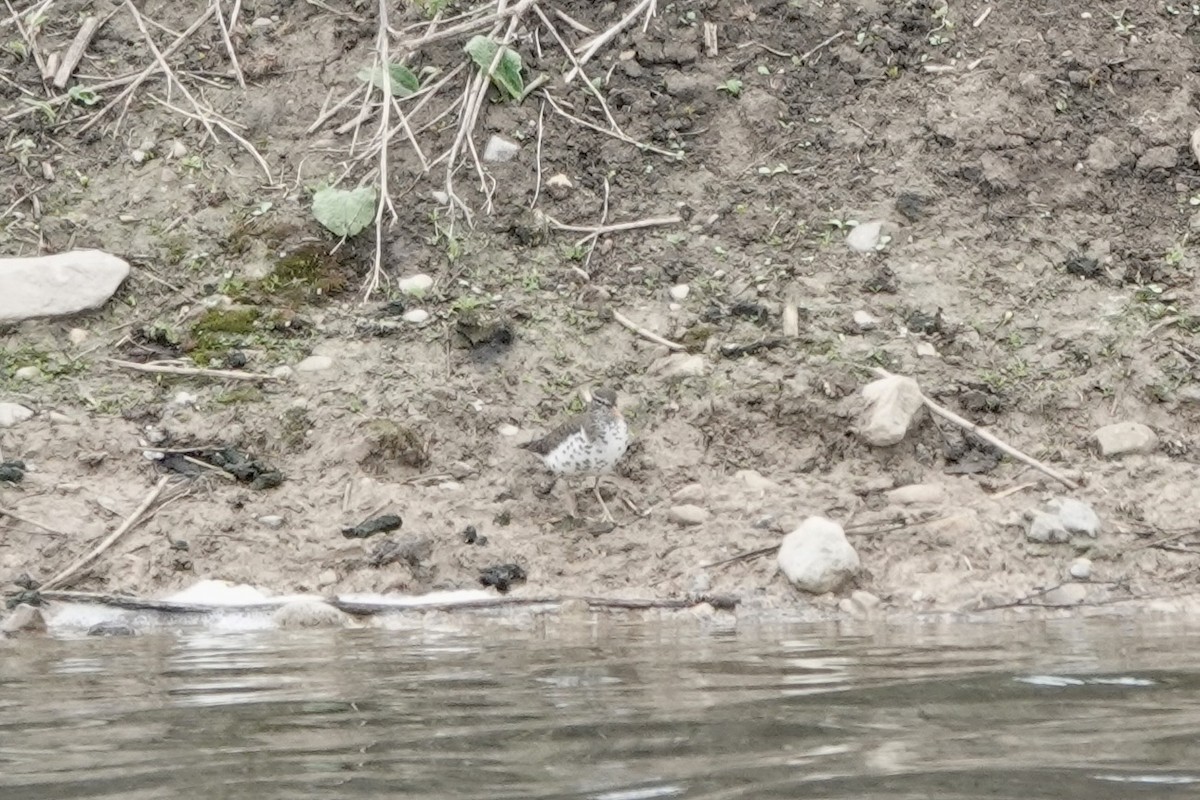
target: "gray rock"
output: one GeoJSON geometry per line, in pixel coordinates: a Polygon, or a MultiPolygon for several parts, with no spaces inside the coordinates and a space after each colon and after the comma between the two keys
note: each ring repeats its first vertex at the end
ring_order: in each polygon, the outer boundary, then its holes
{"type": "Polygon", "coordinates": [[[785,536],[779,550],[778,559],[779,568],[793,585],[804,591],[819,594],[837,590],[856,575],[860,569],[860,561],[857,553],[846,537],[842,527],[828,518],[814,516],[807,519],[795,530],[785,536]]]}
{"type": "Polygon", "coordinates": [[[0,625],[0,633],[9,635],[21,633],[40,633],[48,630],[43,614],[39,608],[23,603],[16,606],[0,625]]]}
{"type": "Polygon", "coordinates": [[[1094,432],[1092,437],[1096,444],[1100,455],[1107,458],[1135,454],[1151,453],[1158,448],[1158,437],[1149,426],[1135,422],[1121,422],[1102,427],[1094,432]]]}
{"type": "Polygon", "coordinates": [[[280,606],[272,615],[273,622],[281,628],[288,629],[322,627],[348,627],[351,622],[349,615],[326,603],[316,599],[299,599],[280,606]]]}
{"type": "Polygon", "coordinates": [[[13,427],[20,423],[34,417],[34,412],[30,409],[16,403],[6,402],[0,402],[0,428],[6,428],[13,427]]]}
{"type": "Polygon", "coordinates": [[[699,525],[708,520],[711,515],[709,511],[702,507],[691,504],[683,504],[671,507],[668,511],[668,519],[677,524],[687,526],[699,525]]]}
{"type": "Polygon", "coordinates": [[[652,364],[649,371],[670,382],[682,380],[689,377],[703,376],[707,370],[707,363],[703,355],[697,354],[675,353],[659,359],[652,364]]]}
{"type": "Polygon", "coordinates": [[[1061,543],[1070,541],[1071,535],[1064,526],[1057,514],[1051,514],[1037,509],[1029,514],[1029,523],[1026,533],[1026,538],[1030,541],[1042,543],[1061,543]]]}
{"type": "Polygon", "coordinates": [[[893,375],[871,382],[861,390],[869,405],[865,420],[860,427],[860,434],[869,444],[880,447],[895,445],[903,439],[911,423],[923,406],[923,399],[919,385],[912,378],[893,375]]]}
{"type": "Polygon", "coordinates": [[[1120,168],[1126,156],[1125,151],[1113,140],[1104,136],[1098,136],[1089,146],[1085,163],[1088,168],[1097,173],[1106,173],[1114,171],[1120,168]]]}
{"type": "Polygon", "coordinates": [[[506,162],[515,157],[520,150],[520,145],[504,137],[492,134],[485,146],[483,160],[490,162],[506,162]]]}
{"type": "Polygon", "coordinates": [[[1171,146],[1159,146],[1147,149],[1137,162],[1136,167],[1138,171],[1150,171],[1156,169],[1174,169],[1178,163],[1178,152],[1176,148],[1171,146]]]}
{"type": "Polygon", "coordinates": [[[278,529],[282,527],[284,523],[284,518],[279,515],[263,515],[263,516],[258,517],[258,522],[268,529],[278,529]]]}
{"type": "Polygon", "coordinates": [[[850,231],[845,240],[848,247],[856,252],[865,253],[875,252],[877,247],[883,239],[883,229],[884,223],[880,221],[872,221],[859,224],[850,231]]]}
{"type": "Polygon", "coordinates": [[[0,323],[10,323],[38,317],[64,316],[99,307],[109,299],[129,274],[130,265],[122,259],[98,250],[78,250],[49,256],[0,258],[0,323]]]}
{"type": "Polygon", "coordinates": [[[1072,498],[1056,498],[1047,505],[1051,510],[1057,514],[1064,528],[1069,532],[1075,534],[1083,534],[1093,538],[1097,536],[1100,529],[1100,518],[1089,504],[1072,498]]]}
{"type": "Polygon", "coordinates": [[[1042,595],[1043,603],[1054,606],[1071,606],[1078,605],[1086,600],[1088,592],[1087,586],[1080,583],[1065,583],[1046,592],[1042,595]]]}

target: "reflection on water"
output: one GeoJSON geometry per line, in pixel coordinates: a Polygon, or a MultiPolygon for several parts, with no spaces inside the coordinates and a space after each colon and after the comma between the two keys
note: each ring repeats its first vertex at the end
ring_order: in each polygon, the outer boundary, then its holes
{"type": "Polygon", "coordinates": [[[22,800],[181,798],[586,798],[600,800],[659,798],[1104,798],[1200,796],[1200,681],[1195,630],[1093,621],[857,628],[852,634],[832,626],[769,627],[725,632],[600,620],[592,625],[515,625],[476,617],[468,631],[445,629],[217,633],[185,630],[130,639],[20,640],[0,644],[0,798],[22,800]]]}

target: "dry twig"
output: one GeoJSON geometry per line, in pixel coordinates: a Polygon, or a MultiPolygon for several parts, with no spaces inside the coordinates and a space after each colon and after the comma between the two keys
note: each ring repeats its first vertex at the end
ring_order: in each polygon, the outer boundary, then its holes
{"type": "Polygon", "coordinates": [[[212,369],[189,367],[171,364],[131,362],[110,358],[106,360],[120,368],[149,373],[237,380],[258,381],[271,381],[278,380],[275,376],[258,373],[253,373],[230,370],[212,369]]]}
{"type": "Polygon", "coordinates": [[[90,552],[78,559],[72,564],[42,584],[42,589],[51,589],[63,583],[85,566],[101,555],[123,535],[130,530],[139,522],[150,507],[159,497],[169,481],[169,476],[162,476],[152,490],[134,512],[115,530],[90,552]]]}
{"type": "MultiPolygon", "coordinates": [[[[1004,453],[1042,472],[1073,490],[1080,489],[1078,484],[1053,468],[1005,443],[987,431],[935,402],[922,392],[922,401],[931,412],[960,427],[1004,453]]],[[[894,377],[893,374],[881,368],[872,368],[872,373],[881,378],[894,377]]]]}
{"type": "Polygon", "coordinates": [[[64,536],[70,536],[65,532],[49,526],[35,520],[25,517],[5,508],[0,507],[0,517],[6,516],[18,522],[34,527],[38,528],[48,533],[64,536]]]}
{"type": "Polygon", "coordinates": [[[654,343],[664,346],[673,351],[683,351],[687,349],[681,344],[669,340],[643,327],[638,325],[617,311],[613,311],[613,316],[614,320],[631,331],[644,338],[654,343]]]}

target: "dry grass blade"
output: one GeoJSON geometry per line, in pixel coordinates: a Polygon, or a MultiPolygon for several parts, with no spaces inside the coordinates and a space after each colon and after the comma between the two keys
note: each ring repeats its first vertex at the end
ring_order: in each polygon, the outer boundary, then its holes
{"type": "Polygon", "coordinates": [[[111,358],[106,360],[121,368],[140,372],[171,375],[201,377],[208,377],[222,379],[256,381],[273,381],[278,379],[271,375],[227,370],[197,368],[171,364],[145,363],[129,362],[111,358]]]}
{"type": "Polygon", "coordinates": [[[235,30],[240,10],[241,0],[234,0],[233,8],[231,12],[229,22],[226,22],[220,10],[221,0],[211,0],[217,6],[216,13],[224,44],[232,66],[239,86],[244,90],[246,86],[244,75],[237,58],[237,54],[229,33],[231,29],[235,30]]]}

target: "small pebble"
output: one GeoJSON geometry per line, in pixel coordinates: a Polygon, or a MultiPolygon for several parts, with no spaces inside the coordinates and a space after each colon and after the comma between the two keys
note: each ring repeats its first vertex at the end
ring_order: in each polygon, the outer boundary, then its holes
{"type": "Polygon", "coordinates": [[[329,356],[317,355],[307,357],[296,365],[294,369],[298,372],[315,372],[327,370],[333,367],[334,363],[333,359],[329,356]]]}
{"type": "Polygon", "coordinates": [[[16,380],[31,381],[39,380],[43,375],[42,371],[36,366],[25,366],[14,371],[13,376],[16,380]]]}
{"type": "Polygon", "coordinates": [[[284,523],[284,518],[279,515],[264,515],[259,517],[258,516],[258,521],[265,527],[269,529],[279,529],[284,523]]]}
{"type": "Polygon", "coordinates": [[[518,435],[520,431],[517,426],[510,424],[501,424],[497,430],[501,436],[510,437],[518,435]]]}
{"type": "Polygon", "coordinates": [[[1158,448],[1158,437],[1149,426],[1136,422],[1122,422],[1105,426],[1095,431],[1093,437],[1101,456],[1106,458],[1141,453],[1151,453],[1158,448]]]}
{"type": "Polygon", "coordinates": [[[183,157],[188,154],[188,149],[184,143],[178,140],[174,140],[171,145],[169,153],[171,158],[178,159],[183,157]]]}
{"type": "Polygon", "coordinates": [[[415,324],[421,324],[427,321],[430,316],[429,312],[422,309],[413,309],[403,314],[402,319],[407,322],[415,324]]]}
{"type": "Polygon", "coordinates": [[[868,312],[864,310],[856,310],[853,315],[853,325],[860,331],[864,332],[872,330],[878,327],[879,320],[868,312]]]}
{"type": "Polygon", "coordinates": [[[198,399],[197,395],[186,391],[182,391],[177,392],[172,401],[176,405],[186,407],[196,406],[198,399]]]}
{"type": "Polygon", "coordinates": [[[1084,502],[1070,498],[1057,498],[1048,504],[1051,510],[1055,510],[1064,528],[1071,533],[1080,533],[1094,538],[1098,535],[1100,528],[1100,521],[1098,516],[1091,506],[1084,502]]]}
{"type": "Polygon", "coordinates": [[[328,569],[321,572],[318,577],[317,581],[319,588],[325,588],[338,582],[338,575],[336,571],[332,569],[328,569]]]}
{"type": "Polygon", "coordinates": [[[680,525],[690,526],[702,524],[710,517],[710,513],[707,509],[694,505],[686,504],[671,507],[668,511],[668,518],[673,522],[680,525]]]}
{"type": "Polygon", "coordinates": [[[558,173],[549,177],[546,181],[547,192],[555,199],[560,200],[565,199],[574,187],[572,182],[564,173],[558,173]]]}
{"type": "Polygon", "coordinates": [[[90,334],[87,330],[80,328],[72,328],[68,334],[69,339],[74,345],[79,346],[88,339],[90,334]]]}
{"type": "Polygon", "coordinates": [[[511,160],[520,150],[520,145],[499,135],[492,135],[485,146],[483,160],[489,162],[505,162],[511,160]]]}
{"type": "Polygon", "coordinates": [[[401,293],[409,295],[421,295],[428,291],[433,285],[434,281],[431,276],[422,273],[397,280],[397,287],[401,293]]]}
{"type": "Polygon", "coordinates": [[[251,26],[253,28],[264,29],[269,28],[274,26],[274,21],[268,18],[262,17],[257,17],[252,21],[251,26]]]}
{"type": "Polygon", "coordinates": [[[141,164],[145,162],[148,156],[145,150],[136,149],[131,152],[130,157],[134,164],[141,164]]]}
{"type": "Polygon", "coordinates": [[[670,288],[669,291],[670,296],[676,301],[681,302],[687,298],[691,289],[688,284],[678,284],[670,288]]]}
{"type": "Polygon", "coordinates": [[[290,378],[294,375],[294,371],[290,366],[282,365],[272,369],[270,374],[275,378],[281,380],[285,380],[290,378]]]}
{"type": "Polygon", "coordinates": [[[1090,580],[1092,569],[1092,562],[1086,558],[1078,558],[1072,562],[1069,569],[1069,573],[1072,578],[1083,581],[1090,580]]]}
{"type": "Polygon", "coordinates": [[[883,223],[879,221],[872,221],[859,224],[850,231],[845,240],[848,247],[856,252],[865,253],[874,252],[882,239],[883,223]]]}

